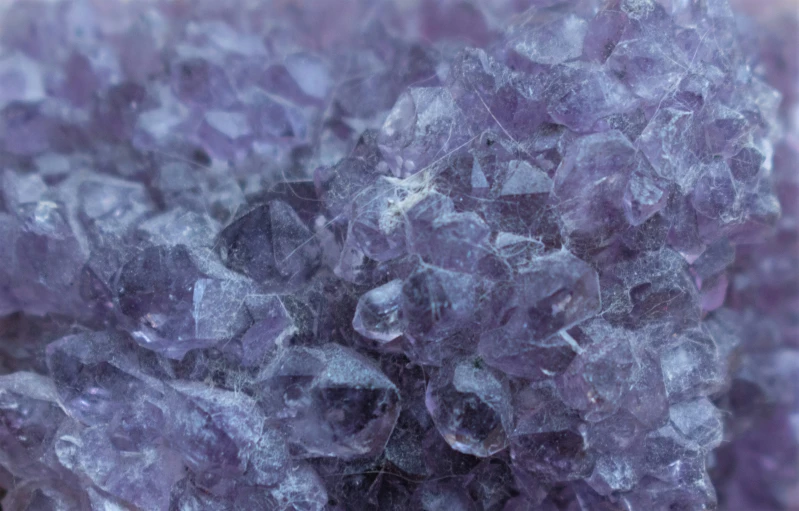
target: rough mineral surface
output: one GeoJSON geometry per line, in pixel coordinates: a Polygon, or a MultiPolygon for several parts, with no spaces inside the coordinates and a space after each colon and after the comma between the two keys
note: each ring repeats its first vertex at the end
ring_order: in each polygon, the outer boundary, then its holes
{"type": "Polygon", "coordinates": [[[407,511],[797,511],[799,503],[799,23],[787,8],[744,3],[744,10],[775,13],[750,19],[721,0],[193,0],[1,0],[0,15],[0,478],[5,511],[407,511]]]}

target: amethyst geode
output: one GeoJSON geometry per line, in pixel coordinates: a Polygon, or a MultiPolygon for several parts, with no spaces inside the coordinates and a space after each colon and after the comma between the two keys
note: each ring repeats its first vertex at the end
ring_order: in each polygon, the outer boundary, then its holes
{"type": "Polygon", "coordinates": [[[19,0],[0,4],[0,484],[3,510],[561,511],[787,511],[799,509],[799,151],[796,20],[757,21],[737,15],[724,0],[346,0],[312,1],[19,0]]]}

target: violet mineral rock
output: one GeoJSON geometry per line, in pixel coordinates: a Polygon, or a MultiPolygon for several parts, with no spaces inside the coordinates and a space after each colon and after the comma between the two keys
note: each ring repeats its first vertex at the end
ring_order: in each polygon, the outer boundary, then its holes
{"type": "Polygon", "coordinates": [[[714,0],[330,0],[324,1],[0,0],[0,490],[8,511],[346,511],[796,511],[799,503],[799,25],[791,3],[714,0]]]}

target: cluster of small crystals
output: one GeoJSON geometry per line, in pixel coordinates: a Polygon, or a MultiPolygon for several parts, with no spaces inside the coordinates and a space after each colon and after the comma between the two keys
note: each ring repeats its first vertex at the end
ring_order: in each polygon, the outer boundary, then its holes
{"type": "Polygon", "coordinates": [[[754,21],[736,18],[725,0],[328,0],[322,1],[0,0],[0,423],[0,485],[7,510],[530,511],[789,511],[799,500],[799,140],[794,119],[799,81],[790,22],[766,33],[754,21]]]}

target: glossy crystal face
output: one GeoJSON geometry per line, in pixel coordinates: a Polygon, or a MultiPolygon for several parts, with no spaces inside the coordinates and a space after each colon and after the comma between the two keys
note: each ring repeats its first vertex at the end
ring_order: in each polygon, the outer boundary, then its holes
{"type": "Polygon", "coordinates": [[[0,491],[3,509],[69,511],[107,510],[444,511],[792,511],[799,505],[799,243],[798,20],[781,2],[742,0],[418,0],[248,1],[0,0],[0,491]]]}

